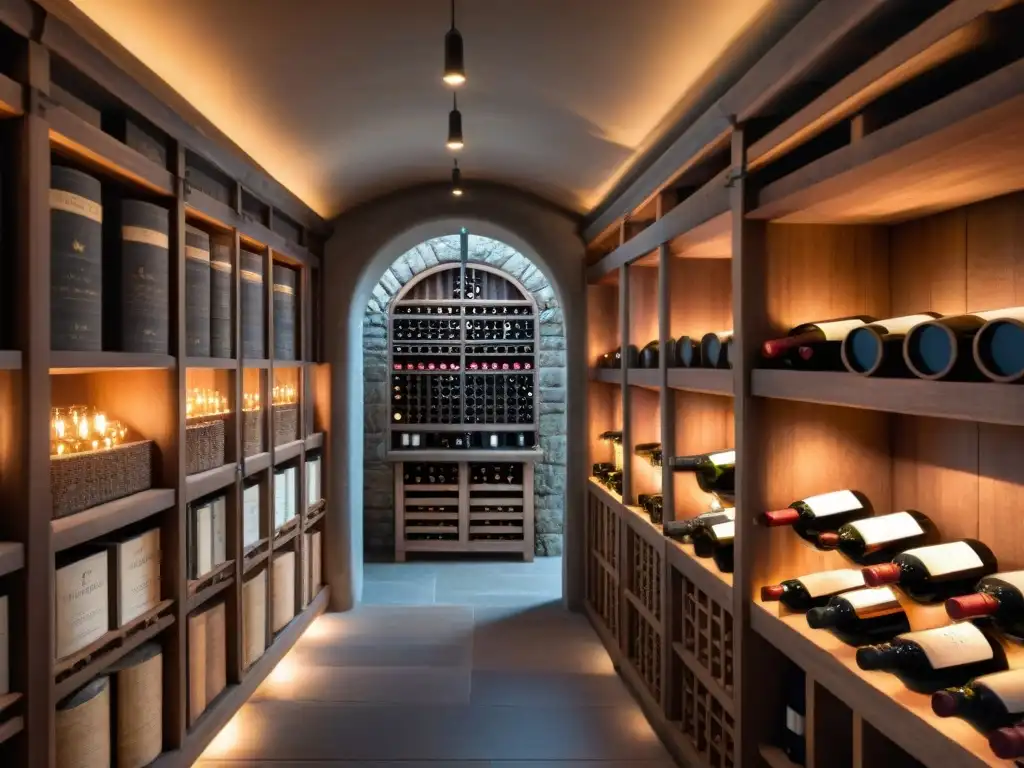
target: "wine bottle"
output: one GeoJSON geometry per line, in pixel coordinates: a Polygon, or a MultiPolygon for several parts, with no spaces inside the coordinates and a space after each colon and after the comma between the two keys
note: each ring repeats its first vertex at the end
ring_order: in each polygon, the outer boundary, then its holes
{"type": "Polygon", "coordinates": [[[991,380],[1004,383],[1020,381],[1024,376],[1024,359],[1021,354],[1024,349],[1024,312],[1014,313],[1007,311],[1009,315],[990,320],[975,334],[973,342],[973,354],[975,363],[983,374],[991,380]]]}
{"type": "Polygon", "coordinates": [[[833,596],[825,606],[812,608],[806,614],[808,625],[814,629],[830,629],[841,639],[852,645],[863,645],[891,639],[895,636],[910,631],[908,618],[892,589],[888,587],[860,589],[833,596]]]}
{"type": "Polygon", "coordinates": [[[646,344],[640,352],[638,358],[639,367],[645,369],[657,369],[659,366],[659,344],[658,340],[654,340],[646,344]]]}
{"type": "Polygon", "coordinates": [[[801,346],[828,341],[840,343],[852,329],[876,320],[868,316],[852,316],[832,320],[801,324],[791,329],[785,337],[774,339],[764,342],[762,349],[763,356],[768,359],[779,359],[786,353],[801,346]]]}
{"type": "Polygon", "coordinates": [[[820,572],[782,581],[776,585],[763,586],[760,593],[762,602],[777,601],[794,611],[806,611],[811,608],[825,606],[833,595],[864,587],[863,575],[859,570],[851,568],[820,572]]]}
{"type": "Polygon", "coordinates": [[[932,695],[932,709],[940,717],[960,717],[969,721],[981,730],[988,731],[1011,726],[1024,718],[1024,670],[1015,669],[982,676],[962,686],[952,687],[936,692],[932,695]]]}
{"type": "Polygon", "coordinates": [[[711,557],[722,573],[733,573],[734,553],[735,520],[700,526],[691,532],[691,536],[694,546],[694,552],[700,557],[711,557]]]}
{"type": "Polygon", "coordinates": [[[853,521],[842,526],[835,532],[822,533],[817,540],[819,548],[827,550],[836,549],[855,562],[862,565],[870,565],[888,562],[900,551],[933,543],[939,540],[939,532],[929,518],[916,510],[906,510],[896,513],[853,521]]]}
{"type": "Polygon", "coordinates": [[[694,472],[699,487],[704,492],[730,495],[734,494],[735,458],[735,450],[730,449],[706,454],[674,457],[667,463],[673,471],[689,471],[694,472]]]}
{"type": "Polygon", "coordinates": [[[599,440],[611,442],[615,444],[621,444],[623,438],[622,431],[605,431],[599,435],[599,440]]]}
{"type": "Polygon", "coordinates": [[[985,544],[972,538],[958,541],[911,549],[896,555],[890,563],[868,566],[863,569],[865,581],[869,586],[881,586],[887,584],[896,584],[914,600],[923,603],[934,603],[971,592],[976,582],[982,577],[997,572],[997,562],[995,556],[985,544]]]}
{"type": "Polygon", "coordinates": [[[615,466],[613,463],[605,462],[594,463],[592,470],[592,475],[600,480],[606,479],[608,473],[615,470],[615,466]]]}
{"type": "Polygon", "coordinates": [[[789,367],[804,371],[839,371],[843,370],[841,350],[837,342],[822,342],[814,344],[806,345],[798,347],[794,354],[789,355],[785,360],[789,367]]]}
{"type": "Polygon", "coordinates": [[[676,343],[676,352],[674,365],[677,367],[692,367],[700,364],[700,342],[689,336],[681,336],[676,343]]]}
{"type": "Polygon", "coordinates": [[[955,620],[959,620],[987,617],[1004,632],[1019,638],[1024,638],[1024,571],[1013,571],[986,576],[975,585],[973,593],[950,598],[945,603],[946,613],[955,620]]]}
{"type": "Polygon", "coordinates": [[[784,689],[785,693],[785,718],[781,741],[783,750],[789,759],[797,765],[804,766],[806,761],[806,739],[805,730],[806,708],[806,681],[805,674],[801,668],[789,661],[786,669],[784,689]]]}
{"type": "Polygon", "coordinates": [[[980,378],[980,372],[975,364],[972,347],[975,336],[988,321],[1007,317],[1018,318],[1024,317],[1024,306],[981,312],[947,316],[920,323],[912,328],[904,339],[903,354],[905,362],[916,376],[929,380],[948,379],[971,379],[980,378]]]}
{"type": "Polygon", "coordinates": [[[649,457],[653,452],[661,450],[661,442],[649,442],[647,443],[639,443],[634,448],[634,455],[641,457],[649,457]]]}
{"type": "Polygon", "coordinates": [[[834,531],[849,521],[870,516],[872,512],[870,505],[865,496],[859,492],[848,490],[841,490],[813,496],[792,502],[787,508],[763,512],[762,523],[768,527],[791,525],[796,533],[809,542],[817,544],[820,534],[834,531]]]}
{"type": "Polygon", "coordinates": [[[851,372],[867,376],[873,375],[892,376],[907,375],[908,370],[902,354],[903,341],[909,331],[917,324],[941,317],[939,313],[928,312],[882,320],[855,328],[849,332],[841,344],[841,356],[843,365],[851,372]]]}
{"type": "Polygon", "coordinates": [[[1016,725],[998,729],[989,734],[989,745],[994,754],[1001,759],[1009,760],[1024,757],[1024,722],[1016,725]]]}
{"type": "Polygon", "coordinates": [[[702,526],[713,525],[724,522],[733,521],[735,517],[735,508],[725,508],[720,510],[702,514],[690,519],[663,522],[663,532],[665,536],[681,541],[691,536],[696,529],[702,526]]]}
{"type": "Polygon", "coordinates": [[[726,345],[732,338],[733,331],[729,330],[704,334],[700,342],[700,353],[702,366],[712,368],[727,368],[726,351],[726,345]]]}
{"type": "Polygon", "coordinates": [[[999,644],[971,622],[961,622],[938,628],[902,634],[885,643],[867,646],[857,649],[856,658],[858,666],[865,670],[885,670],[899,675],[911,690],[924,693],[932,693],[941,689],[963,685],[975,677],[1005,670],[1007,666],[1005,653],[999,644]]]}

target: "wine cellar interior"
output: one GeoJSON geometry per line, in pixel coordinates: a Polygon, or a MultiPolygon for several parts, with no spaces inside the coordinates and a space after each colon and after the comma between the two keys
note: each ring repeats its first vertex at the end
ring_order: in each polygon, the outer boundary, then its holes
{"type": "Polygon", "coordinates": [[[538,11],[532,4],[419,3],[393,14],[365,4],[263,8],[238,2],[74,0],[0,0],[0,766],[14,768],[220,768],[227,765],[629,765],[638,768],[1008,768],[1024,761],[1024,387],[1024,2],[1013,0],[741,0],[715,5],[599,1],[538,11]],[[652,63],[660,56],[696,74],[657,109],[640,108],[670,77],[652,63]],[[425,94],[443,97],[449,141],[422,140],[425,94]],[[382,56],[383,16],[409,56],[382,56]],[[444,41],[444,74],[413,71],[444,41]],[[504,52],[522,34],[533,53],[513,68],[504,52]]]}

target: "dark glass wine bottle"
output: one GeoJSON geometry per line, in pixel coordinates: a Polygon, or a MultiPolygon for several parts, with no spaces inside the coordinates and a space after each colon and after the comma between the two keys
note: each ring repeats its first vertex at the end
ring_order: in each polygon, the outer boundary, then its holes
{"type": "Polygon", "coordinates": [[[700,342],[701,366],[712,368],[727,368],[726,345],[732,338],[732,330],[704,334],[700,342]]]}
{"type": "Polygon", "coordinates": [[[984,732],[1014,725],[1024,717],[1024,670],[1015,669],[982,676],[962,686],[952,687],[932,694],[932,709],[940,717],[959,717],[969,721],[984,732]]]}
{"type": "Polygon", "coordinates": [[[764,342],[762,349],[763,356],[768,359],[779,359],[791,351],[801,346],[829,341],[834,342],[841,342],[852,329],[876,320],[868,316],[852,316],[832,320],[801,324],[791,329],[786,336],[764,342]]]}
{"type": "Polygon", "coordinates": [[[975,334],[973,341],[973,354],[975,363],[983,374],[992,380],[1004,383],[1021,381],[1024,377],[1024,308],[1003,310],[1003,317],[990,320],[975,334]]]}
{"type": "Polygon", "coordinates": [[[857,665],[863,670],[885,670],[899,675],[909,689],[931,694],[940,689],[964,685],[975,677],[1005,670],[1007,666],[1005,654],[998,642],[970,622],[960,622],[948,626],[898,635],[889,642],[859,648],[856,654],[857,665]]]}
{"type": "Polygon", "coordinates": [[[669,521],[663,522],[663,532],[666,537],[681,541],[690,537],[697,528],[735,520],[735,508],[726,508],[716,511],[705,513],[689,519],[669,521]]]}
{"type": "Polygon", "coordinates": [[[938,530],[929,518],[916,510],[906,510],[892,514],[858,520],[845,524],[835,532],[821,534],[818,539],[818,547],[824,549],[838,549],[847,557],[860,565],[871,565],[890,561],[900,551],[937,542],[940,538],[938,530]]]}
{"type": "Polygon", "coordinates": [[[841,356],[843,364],[848,371],[862,375],[895,376],[910,375],[903,357],[903,342],[908,332],[917,324],[941,317],[939,313],[927,312],[917,314],[886,319],[864,325],[851,330],[841,344],[841,356]]]}
{"type": "Polygon", "coordinates": [[[1019,723],[1014,726],[998,729],[989,734],[989,745],[995,755],[1003,760],[1010,760],[1024,757],[1024,723],[1019,723]]]}
{"type": "Polygon", "coordinates": [[[806,616],[809,626],[814,629],[830,629],[841,639],[852,645],[861,645],[883,641],[910,630],[907,616],[894,591],[888,587],[880,587],[855,590],[831,597],[825,606],[808,609],[806,616]]]}
{"type": "Polygon", "coordinates": [[[654,340],[647,343],[639,353],[638,362],[640,368],[645,369],[657,369],[659,366],[659,344],[658,340],[654,340]]]}
{"type": "Polygon", "coordinates": [[[796,533],[809,542],[817,544],[818,538],[822,533],[835,531],[841,526],[849,521],[871,516],[872,512],[870,504],[864,495],[859,492],[850,490],[840,490],[805,498],[792,502],[787,508],[764,512],[761,519],[764,526],[771,527],[790,525],[796,533]]]}
{"type": "Polygon", "coordinates": [[[785,694],[785,717],[781,740],[781,746],[786,755],[794,764],[804,766],[806,761],[806,737],[805,733],[806,711],[806,677],[802,669],[789,661],[786,669],[784,686],[785,694]]]}
{"type": "Polygon", "coordinates": [[[592,475],[600,480],[606,479],[608,473],[615,470],[615,464],[608,462],[601,462],[599,463],[595,463],[592,468],[592,475]]]}
{"type": "Polygon", "coordinates": [[[825,606],[834,595],[864,587],[863,574],[857,569],[839,569],[810,574],[796,578],[783,580],[778,584],[761,587],[761,601],[778,601],[793,611],[806,611],[811,608],[825,606]]]}
{"type": "Polygon", "coordinates": [[[735,521],[728,521],[709,525],[701,526],[692,531],[691,536],[693,542],[695,554],[700,557],[711,557],[721,572],[726,573],[732,573],[734,564],[734,553],[735,521]]]}
{"type": "Polygon", "coordinates": [[[692,367],[700,365],[700,341],[689,336],[681,336],[677,341],[675,347],[676,352],[674,365],[677,367],[692,367]]]}
{"type": "Polygon", "coordinates": [[[735,450],[730,449],[706,454],[699,454],[688,456],[673,457],[667,464],[675,472],[687,471],[694,472],[699,487],[706,493],[715,493],[729,495],[734,494],[735,460],[735,450]]]}
{"type": "Polygon", "coordinates": [[[946,602],[945,607],[948,615],[955,620],[961,620],[988,617],[1001,631],[1019,638],[1024,638],[1024,571],[1015,571],[996,574],[984,577],[975,585],[973,593],[950,598],[946,602]]]}
{"type": "Polygon", "coordinates": [[[904,338],[903,356],[911,371],[918,377],[931,380],[946,379],[976,379],[982,376],[976,365],[973,353],[973,338],[988,321],[1024,313],[1024,308],[1010,308],[942,317],[917,324],[904,338]]]}
{"type": "Polygon", "coordinates": [[[898,584],[902,590],[917,602],[934,603],[971,592],[976,582],[982,577],[997,572],[997,558],[984,543],[970,538],[958,541],[911,549],[896,555],[890,563],[868,566],[863,569],[865,581],[869,586],[881,586],[887,584],[898,584]]]}
{"type": "Polygon", "coordinates": [[[634,446],[634,455],[641,457],[646,458],[656,451],[660,452],[662,447],[660,442],[650,442],[646,443],[639,443],[634,446]]]}

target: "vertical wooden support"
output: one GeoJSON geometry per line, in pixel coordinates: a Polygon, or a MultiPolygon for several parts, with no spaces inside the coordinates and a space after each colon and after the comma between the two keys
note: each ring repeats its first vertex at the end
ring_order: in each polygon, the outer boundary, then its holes
{"type": "MultiPolygon", "coordinates": [[[[660,431],[663,457],[666,461],[675,453],[675,424],[676,402],[674,390],[669,389],[667,385],[668,359],[668,341],[671,336],[671,254],[667,245],[659,245],[658,261],[659,378],[660,396],[660,431]]],[[[671,470],[663,468],[662,477],[663,514],[665,520],[675,520],[674,487],[674,478],[671,470]]]]}
{"type": "Polygon", "coordinates": [[[470,521],[469,462],[458,462],[458,526],[459,544],[466,547],[469,542],[470,521]]]}
{"type": "Polygon", "coordinates": [[[272,393],[275,385],[273,314],[273,258],[269,247],[264,247],[263,252],[264,295],[262,331],[264,335],[264,350],[267,360],[265,387],[265,394],[261,397],[266,409],[266,415],[263,426],[266,437],[265,445],[270,461],[267,473],[270,503],[268,513],[270,539],[269,544],[267,599],[268,645],[274,641],[274,569],[276,557],[278,552],[276,539],[275,512],[276,495],[275,484],[276,480],[274,410],[272,393]]]}
{"type": "Polygon", "coordinates": [[[235,373],[230,401],[235,412],[234,427],[229,438],[233,446],[236,468],[236,476],[234,484],[235,501],[228,503],[236,518],[232,522],[229,515],[230,534],[236,537],[234,546],[235,560],[234,570],[236,587],[233,591],[235,599],[234,606],[229,605],[229,628],[233,621],[236,629],[234,641],[228,651],[228,668],[229,682],[240,682],[244,673],[244,654],[242,643],[244,621],[242,593],[243,580],[244,476],[244,438],[243,434],[244,374],[241,346],[240,241],[238,231],[231,233],[231,266],[232,349],[235,357],[235,373]]]}
{"type": "MultiPolygon", "coordinates": [[[[395,547],[395,562],[404,562],[406,558],[405,547],[405,509],[404,486],[404,463],[398,462],[393,466],[395,509],[395,529],[394,533],[395,547]]],[[[460,511],[460,538],[462,528],[460,511]]],[[[462,507],[460,490],[460,510],[462,507]]],[[[460,468],[460,478],[462,473],[460,468]]]]}
{"type": "Polygon", "coordinates": [[[759,765],[757,748],[759,735],[766,732],[775,713],[757,704],[763,700],[775,700],[770,696],[744,696],[745,691],[758,691],[760,686],[773,683],[761,680],[759,650],[765,643],[750,630],[750,614],[754,585],[752,574],[758,533],[754,518],[756,510],[764,508],[761,450],[765,447],[758,427],[759,405],[751,390],[751,372],[758,360],[759,346],[766,333],[764,245],[765,223],[746,219],[746,214],[753,206],[755,194],[748,184],[746,173],[747,132],[739,125],[732,134],[732,173],[730,198],[732,217],[732,277],[734,332],[734,407],[736,463],[736,561],[732,611],[734,619],[733,640],[735,730],[739,765],[759,765]]]}
{"type": "Polygon", "coordinates": [[[534,558],[535,544],[535,521],[534,517],[535,511],[534,483],[535,465],[531,462],[527,462],[523,465],[523,542],[524,547],[523,556],[525,562],[532,562],[534,558]]]}
{"type": "Polygon", "coordinates": [[[623,484],[622,501],[626,504],[633,503],[631,460],[632,451],[631,422],[631,399],[628,387],[627,349],[630,342],[629,325],[630,302],[629,265],[620,268],[619,289],[619,331],[621,355],[620,378],[620,394],[622,409],[623,469],[623,484]]]}
{"type": "Polygon", "coordinates": [[[12,658],[24,658],[25,664],[11,666],[12,683],[25,693],[25,765],[51,768],[54,764],[54,724],[55,698],[53,668],[54,615],[51,601],[54,588],[54,559],[50,522],[52,505],[49,474],[50,336],[50,218],[49,205],[50,147],[44,100],[49,91],[49,57],[42,45],[29,41],[21,78],[28,92],[27,110],[19,129],[17,260],[16,326],[18,347],[22,350],[21,412],[9,414],[18,450],[10,458],[10,498],[18,502],[9,522],[12,534],[25,546],[23,633],[12,633],[12,658]]]}

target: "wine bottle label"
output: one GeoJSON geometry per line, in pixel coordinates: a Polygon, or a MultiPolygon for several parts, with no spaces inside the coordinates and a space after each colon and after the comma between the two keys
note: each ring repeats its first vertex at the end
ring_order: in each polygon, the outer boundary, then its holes
{"type": "Polygon", "coordinates": [[[995,579],[1015,588],[1024,593],[1024,571],[1016,571],[996,574],[990,578],[995,579]]]}
{"type": "Polygon", "coordinates": [[[850,331],[865,324],[862,320],[856,319],[828,322],[816,323],[809,327],[819,329],[828,341],[842,341],[850,331]]]}
{"type": "Polygon", "coordinates": [[[865,544],[869,547],[875,547],[889,542],[920,535],[924,532],[917,520],[907,512],[900,512],[892,514],[856,521],[848,524],[859,533],[865,544]]]}
{"type": "Polygon", "coordinates": [[[848,490],[827,493],[806,498],[803,501],[816,518],[839,514],[861,509],[863,505],[854,493],[848,490]]]}
{"type": "Polygon", "coordinates": [[[860,569],[839,569],[831,571],[821,572],[799,577],[798,581],[802,583],[810,597],[816,597],[830,595],[864,586],[863,576],[860,569]]]}
{"type": "Polygon", "coordinates": [[[936,319],[930,315],[922,314],[916,314],[914,315],[904,316],[886,319],[876,324],[885,328],[886,332],[890,334],[905,334],[913,327],[923,322],[936,319]]]}
{"type": "Polygon", "coordinates": [[[713,465],[718,466],[733,464],[735,463],[735,450],[730,450],[709,454],[708,459],[713,465]]]}
{"type": "Polygon", "coordinates": [[[867,619],[901,612],[902,608],[893,590],[887,587],[869,588],[861,589],[846,593],[841,596],[854,610],[855,614],[860,618],[867,619]]]}
{"type": "Polygon", "coordinates": [[[735,521],[729,521],[720,523],[710,526],[710,530],[714,538],[721,543],[730,543],[733,541],[735,532],[735,521]]]}
{"type": "Polygon", "coordinates": [[[998,319],[1011,319],[1024,320],[1024,307],[1014,307],[1010,308],[1005,308],[972,313],[986,321],[998,319]]]}
{"type": "Polygon", "coordinates": [[[1012,714],[1024,712],[1024,670],[1017,669],[1005,671],[983,676],[975,679],[974,683],[983,685],[990,690],[1002,701],[1008,712],[1012,714]]]}
{"type": "Polygon", "coordinates": [[[102,223],[102,205],[85,197],[63,190],[50,188],[49,193],[49,201],[50,209],[84,217],[98,223],[102,223]]]}
{"type": "Polygon", "coordinates": [[[805,717],[794,711],[791,707],[786,707],[786,729],[798,736],[803,736],[805,733],[805,717]]]}
{"type": "MultiPolygon", "coordinates": [[[[193,246],[185,246],[185,254],[186,258],[201,262],[208,263],[210,260],[210,255],[209,251],[193,246]]],[[[243,275],[246,273],[243,269],[243,275]]]]}
{"type": "Polygon", "coordinates": [[[966,571],[983,567],[983,563],[976,551],[965,542],[961,541],[907,550],[904,555],[912,556],[920,560],[931,576],[941,576],[962,571],[966,571]]]}
{"type": "Polygon", "coordinates": [[[165,250],[169,248],[169,238],[167,234],[152,229],[134,226],[122,226],[122,240],[154,246],[165,250]]]}
{"type": "Polygon", "coordinates": [[[993,651],[988,641],[982,632],[970,622],[960,622],[948,626],[917,632],[913,632],[899,635],[897,639],[915,642],[923,651],[934,669],[940,669],[990,660],[993,658],[993,651]]]}

